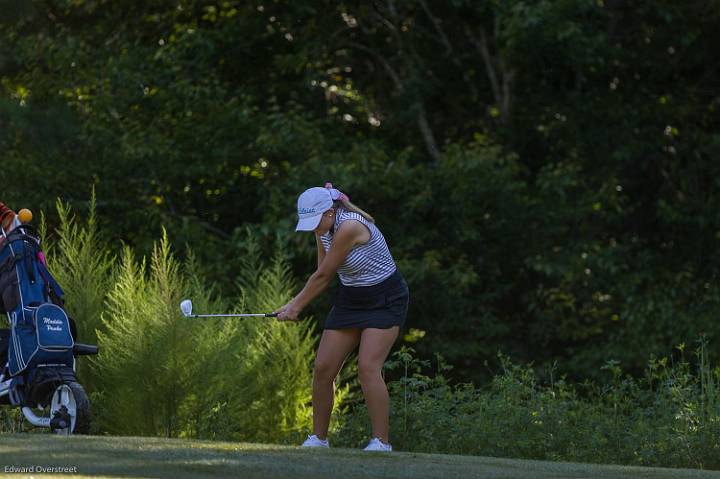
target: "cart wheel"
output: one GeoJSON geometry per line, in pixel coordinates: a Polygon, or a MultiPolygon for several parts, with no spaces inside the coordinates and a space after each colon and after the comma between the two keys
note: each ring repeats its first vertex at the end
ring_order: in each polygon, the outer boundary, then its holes
{"type": "Polygon", "coordinates": [[[66,435],[74,433],[77,434],[88,434],[90,427],[90,408],[89,401],[82,385],[76,382],[70,382],[57,387],[53,395],[50,408],[51,426],[56,433],[66,435]]]}

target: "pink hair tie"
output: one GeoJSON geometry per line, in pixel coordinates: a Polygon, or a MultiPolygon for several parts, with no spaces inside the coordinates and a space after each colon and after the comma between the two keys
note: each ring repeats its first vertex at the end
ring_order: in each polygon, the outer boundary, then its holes
{"type": "Polygon", "coordinates": [[[331,197],[334,201],[338,201],[349,202],[350,198],[339,190],[334,188],[331,182],[326,182],[324,186],[326,188],[330,191],[331,197]]]}

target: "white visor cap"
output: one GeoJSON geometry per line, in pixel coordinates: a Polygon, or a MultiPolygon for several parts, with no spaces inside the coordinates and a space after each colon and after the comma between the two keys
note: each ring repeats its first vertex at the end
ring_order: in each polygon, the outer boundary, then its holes
{"type": "Polygon", "coordinates": [[[321,187],[312,187],[303,192],[299,197],[297,203],[297,210],[299,219],[296,227],[296,231],[313,231],[319,224],[323,213],[331,208],[333,204],[331,192],[327,188],[321,187]]]}

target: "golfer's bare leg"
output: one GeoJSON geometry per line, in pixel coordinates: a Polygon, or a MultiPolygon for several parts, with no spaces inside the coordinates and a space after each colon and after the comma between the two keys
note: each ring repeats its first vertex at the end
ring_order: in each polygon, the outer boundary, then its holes
{"type": "Polygon", "coordinates": [[[325,439],[327,436],[334,397],[334,381],[347,356],[359,343],[361,329],[349,329],[333,330],[325,329],[322,335],[316,356],[314,367],[312,400],[313,404],[313,432],[319,439],[325,439]]]}
{"type": "Polygon", "coordinates": [[[382,367],[399,333],[399,327],[395,326],[389,329],[364,329],[361,336],[358,359],[358,370],[359,378],[368,409],[373,433],[373,437],[377,437],[384,442],[389,442],[389,397],[387,387],[382,376],[382,367]]]}

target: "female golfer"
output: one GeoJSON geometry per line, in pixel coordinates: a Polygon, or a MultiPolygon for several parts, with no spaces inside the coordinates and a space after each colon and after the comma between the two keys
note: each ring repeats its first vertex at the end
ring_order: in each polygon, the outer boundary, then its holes
{"type": "Polygon", "coordinates": [[[406,318],[409,296],[407,284],[397,269],[384,238],[371,216],[351,203],[348,197],[328,183],[324,188],[316,187],[308,189],[299,196],[297,205],[299,218],[296,231],[314,231],[317,245],[317,269],[310,277],[302,290],[288,303],[277,311],[279,320],[297,320],[302,309],[324,290],[337,272],[340,282],[334,304],[327,317],[315,360],[313,380],[313,432],[304,443],[303,447],[329,447],[327,437],[334,396],[334,381],[349,353],[359,346],[358,361],[358,375],[371,420],[372,437],[365,451],[393,451],[389,441],[389,396],[381,371],[385,360],[406,318]]]}

